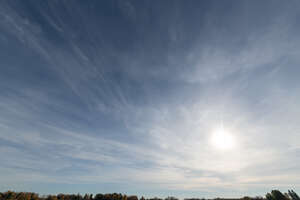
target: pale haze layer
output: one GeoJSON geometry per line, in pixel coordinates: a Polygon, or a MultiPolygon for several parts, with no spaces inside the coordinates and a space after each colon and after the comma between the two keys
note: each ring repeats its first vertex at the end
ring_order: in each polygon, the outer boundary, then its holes
{"type": "Polygon", "coordinates": [[[0,0],[0,190],[33,191],[43,194],[56,193],[100,193],[119,192],[129,194],[164,197],[170,195],[181,197],[230,197],[263,195],[273,189],[300,191],[300,9],[300,1],[139,1],[82,1],[46,0],[42,1],[0,0]]]}

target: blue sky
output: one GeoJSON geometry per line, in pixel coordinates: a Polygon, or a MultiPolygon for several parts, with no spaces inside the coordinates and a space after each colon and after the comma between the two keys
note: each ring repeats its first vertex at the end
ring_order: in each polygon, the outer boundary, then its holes
{"type": "Polygon", "coordinates": [[[285,191],[291,189],[300,192],[300,59],[300,1],[154,1],[47,1],[2,1],[0,3],[0,183],[0,190],[34,191],[42,194],[55,193],[99,193],[118,192],[149,196],[208,197],[234,197],[248,195],[262,195],[275,188],[285,191]],[[210,138],[221,125],[234,139],[234,147],[222,150],[213,145],[210,138]]]}

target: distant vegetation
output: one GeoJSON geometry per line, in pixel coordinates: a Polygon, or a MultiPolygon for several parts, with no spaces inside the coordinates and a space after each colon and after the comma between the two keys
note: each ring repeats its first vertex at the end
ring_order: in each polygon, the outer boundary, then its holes
{"type": "MultiPolygon", "coordinates": [[[[39,196],[37,193],[21,192],[8,191],[3,193],[0,192],[0,200],[179,200],[175,197],[168,197],[164,199],[155,197],[156,198],[149,198],[147,199],[143,197],[139,198],[135,195],[129,196],[122,194],[117,193],[107,194],[96,194],[95,196],[92,194],[87,194],[83,195],[77,194],[65,194],[51,195],[47,195],[39,196]]],[[[247,197],[231,199],[227,198],[216,198],[212,200],[300,200],[299,196],[292,190],[289,190],[288,193],[282,193],[278,190],[273,190],[269,193],[267,193],[265,197],[247,197]]],[[[184,200],[206,200],[203,198],[187,198],[184,200]]]]}

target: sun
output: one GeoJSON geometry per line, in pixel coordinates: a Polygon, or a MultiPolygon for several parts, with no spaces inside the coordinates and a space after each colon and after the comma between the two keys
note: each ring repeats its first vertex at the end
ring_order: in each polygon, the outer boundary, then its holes
{"type": "Polygon", "coordinates": [[[231,134],[223,128],[225,127],[221,127],[217,129],[213,132],[211,139],[211,143],[213,147],[214,146],[216,149],[223,150],[229,150],[234,148],[235,146],[235,139],[232,134],[231,134]]]}

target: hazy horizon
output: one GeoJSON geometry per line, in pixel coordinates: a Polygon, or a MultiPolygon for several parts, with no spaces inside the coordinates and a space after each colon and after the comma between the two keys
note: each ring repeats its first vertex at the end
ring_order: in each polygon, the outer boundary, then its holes
{"type": "Polygon", "coordinates": [[[0,191],[12,190],[37,192],[42,194],[61,193],[109,193],[116,192],[151,197],[235,197],[264,195],[273,189],[284,191],[292,189],[300,193],[300,0],[285,1],[246,1],[193,1],[157,1],[135,0],[113,1],[17,0],[0,0],[0,191]]]}

